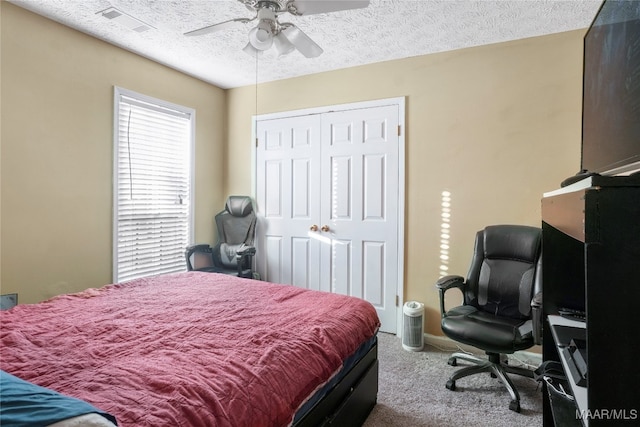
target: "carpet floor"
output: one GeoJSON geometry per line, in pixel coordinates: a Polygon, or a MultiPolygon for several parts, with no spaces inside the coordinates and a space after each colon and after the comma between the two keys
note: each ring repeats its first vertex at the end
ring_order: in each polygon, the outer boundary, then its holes
{"type": "Polygon", "coordinates": [[[510,375],[520,395],[522,412],[518,413],[509,410],[510,396],[499,379],[491,378],[489,374],[477,374],[456,381],[456,391],[449,391],[445,386],[449,376],[456,370],[469,363],[460,360],[457,367],[449,366],[447,361],[451,354],[426,345],[423,351],[413,352],[404,350],[400,339],[391,334],[379,333],[379,388],[377,404],[362,427],[447,427],[474,426],[509,427],[542,426],[542,399],[541,388],[535,380],[517,375],[510,375]]]}

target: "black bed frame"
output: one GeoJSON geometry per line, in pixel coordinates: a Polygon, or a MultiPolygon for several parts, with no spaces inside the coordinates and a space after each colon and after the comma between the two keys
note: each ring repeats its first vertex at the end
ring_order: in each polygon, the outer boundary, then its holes
{"type": "Polygon", "coordinates": [[[377,338],[375,343],[366,355],[360,359],[357,363],[334,388],[317,403],[305,416],[295,423],[294,427],[330,426],[335,427],[348,427],[361,426],[377,402],[378,378],[377,338]]]}

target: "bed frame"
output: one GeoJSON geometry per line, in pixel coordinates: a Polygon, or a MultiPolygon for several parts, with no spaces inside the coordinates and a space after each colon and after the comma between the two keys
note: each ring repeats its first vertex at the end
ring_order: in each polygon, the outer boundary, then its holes
{"type": "Polygon", "coordinates": [[[375,344],[364,357],[347,373],[343,379],[302,418],[293,427],[310,427],[321,426],[346,427],[361,426],[377,402],[378,378],[377,338],[375,344]]]}

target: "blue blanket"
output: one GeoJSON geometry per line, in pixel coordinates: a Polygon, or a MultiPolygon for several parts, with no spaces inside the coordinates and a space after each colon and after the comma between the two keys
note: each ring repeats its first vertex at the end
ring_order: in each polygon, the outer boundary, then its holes
{"type": "Polygon", "coordinates": [[[88,403],[81,400],[63,395],[47,388],[41,387],[16,377],[4,371],[0,371],[0,425],[4,426],[23,427],[44,426],[70,418],[91,413],[98,413],[117,425],[115,417],[101,411],[88,403]]]}

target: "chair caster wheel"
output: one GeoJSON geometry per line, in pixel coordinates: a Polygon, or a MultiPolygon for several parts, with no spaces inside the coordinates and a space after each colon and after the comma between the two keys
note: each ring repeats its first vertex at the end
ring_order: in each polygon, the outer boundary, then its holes
{"type": "Polygon", "coordinates": [[[520,402],[515,400],[512,400],[509,405],[509,409],[513,411],[518,413],[521,411],[520,402]]]}
{"type": "Polygon", "coordinates": [[[456,389],[456,385],[454,380],[448,380],[446,384],[446,388],[452,391],[455,391],[456,389]]]}
{"type": "Polygon", "coordinates": [[[448,365],[453,366],[457,366],[457,359],[454,357],[452,357],[448,359],[448,365]]]}

